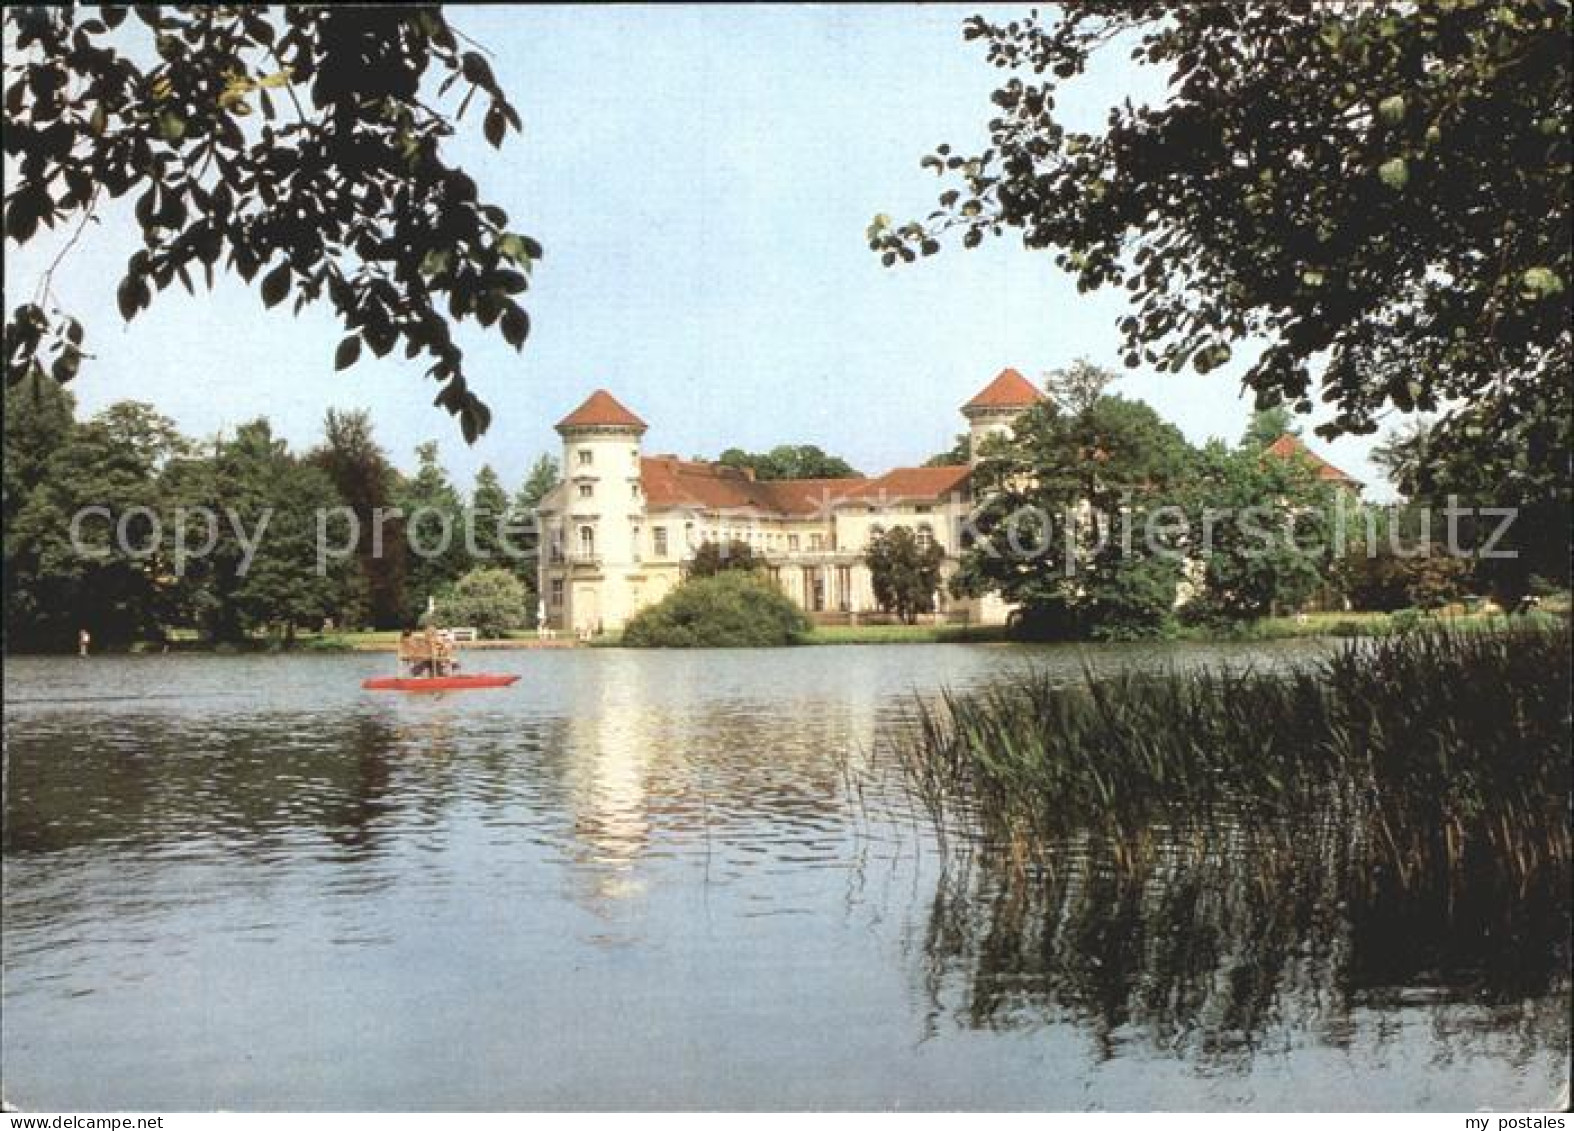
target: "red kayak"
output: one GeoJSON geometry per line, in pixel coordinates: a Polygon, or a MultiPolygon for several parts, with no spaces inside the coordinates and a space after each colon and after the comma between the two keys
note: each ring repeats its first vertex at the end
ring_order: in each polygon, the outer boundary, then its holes
{"type": "Polygon", "coordinates": [[[381,677],[364,680],[362,686],[368,690],[420,692],[430,692],[469,689],[504,687],[512,685],[520,679],[520,675],[474,673],[439,676],[411,677],[381,677]]]}

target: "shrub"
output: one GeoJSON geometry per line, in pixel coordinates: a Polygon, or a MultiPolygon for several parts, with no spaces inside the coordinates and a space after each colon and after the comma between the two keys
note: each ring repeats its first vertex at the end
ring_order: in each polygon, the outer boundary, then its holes
{"type": "Polygon", "coordinates": [[[474,627],[480,636],[487,638],[501,638],[509,629],[523,627],[529,614],[526,589],[514,574],[504,569],[475,569],[459,579],[449,594],[438,602],[439,618],[448,625],[474,627]]]}
{"type": "Polygon", "coordinates": [[[624,627],[623,644],[636,647],[758,647],[800,643],[811,629],[807,617],[790,599],[752,574],[727,570],[716,576],[686,580],[657,604],[641,611],[624,627]]]}
{"type": "Polygon", "coordinates": [[[1415,556],[1402,557],[1387,551],[1370,553],[1364,544],[1358,544],[1336,565],[1337,582],[1356,609],[1364,611],[1393,611],[1407,607],[1440,608],[1464,593],[1470,582],[1469,562],[1435,545],[1415,556]]]}

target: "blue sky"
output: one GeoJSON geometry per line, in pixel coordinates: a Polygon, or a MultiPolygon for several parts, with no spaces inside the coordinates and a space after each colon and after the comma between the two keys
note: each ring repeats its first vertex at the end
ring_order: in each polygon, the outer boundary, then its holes
{"type": "MultiPolygon", "coordinates": [[[[172,289],[128,327],[115,310],[118,271],[138,243],[128,205],[107,211],[56,275],[56,295],[87,324],[92,353],[73,388],[87,412],[126,397],[149,401],[199,437],[264,414],[297,446],[314,442],[327,407],[366,407],[395,461],[409,467],[416,443],[438,439],[444,462],[463,483],[486,461],[515,486],[537,454],[558,449],[551,426],[596,387],[606,387],[648,421],[647,451],[713,455],[725,448],[814,442],[870,473],[917,462],[946,447],[963,424],[956,408],[1007,364],[1033,377],[1082,356],[1125,373],[1114,391],[1149,402],[1194,440],[1238,437],[1248,415],[1236,365],[1205,377],[1123,370],[1114,325],[1125,309],[1118,293],[1081,296],[1045,253],[1026,253],[1012,236],[889,270],[868,250],[862,233],[876,212],[901,221],[928,213],[941,186],[917,161],[943,140],[965,150],[981,146],[999,73],[959,33],[973,6],[449,8],[451,22],[491,50],[494,70],[525,121],[499,152],[480,140],[478,115],[469,115],[449,152],[546,252],[526,300],[534,328],[522,355],[473,327],[462,334],[474,383],[495,412],[491,432],[468,448],[414,361],[370,358],[336,375],[331,354],[342,333],[329,311],[265,311],[256,293],[233,278],[195,299],[172,289]]],[[[1111,101],[1160,95],[1153,75],[1121,60],[1073,88],[1061,108],[1092,127],[1111,101]]],[[[10,255],[5,301],[22,302],[58,246],[42,238],[10,255]]],[[[1381,478],[1366,460],[1370,439],[1312,446],[1370,484],[1381,478]]]]}

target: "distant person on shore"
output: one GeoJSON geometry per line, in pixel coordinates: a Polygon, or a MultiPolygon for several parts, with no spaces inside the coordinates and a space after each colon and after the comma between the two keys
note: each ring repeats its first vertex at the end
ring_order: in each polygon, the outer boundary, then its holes
{"type": "Polygon", "coordinates": [[[80,657],[85,658],[89,655],[89,651],[91,643],[91,637],[90,632],[85,628],[81,628],[78,634],[78,651],[80,657]]]}

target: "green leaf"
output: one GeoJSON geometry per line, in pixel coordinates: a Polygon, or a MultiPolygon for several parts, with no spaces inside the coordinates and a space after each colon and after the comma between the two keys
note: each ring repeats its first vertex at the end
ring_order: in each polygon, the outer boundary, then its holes
{"type": "Polygon", "coordinates": [[[359,358],[361,351],[360,339],[354,335],[350,335],[342,340],[336,350],[334,364],[336,371],[341,371],[355,364],[359,358]]]}
{"type": "Polygon", "coordinates": [[[1403,120],[1406,109],[1405,99],[1397,94],[1381,100],[1378,107],[1379,115],[1386,124],[1395,125],[1403,120]]]}
{"type": "Polygon", "coordinates": [[[186,124],[183,118],[172,110],[164,110],[158,116],[158,127],[160,135],[166,142],[175,143],[180,141],[186,130],[186,124]]]}
{"type": "Polygon", "coordinates": [[[1394,157],[1383,163],[1378,170],[1379,177],[1386,186],[1397,191],[1403,190],[1408,182],[1409,176],[1408,165],[1402,157],[1394,157]]]}
{"type": "Polygon", "coordinates": [[[290,267],[287,260],[275,268],[264,277],[261,286],[261,293],[265,305],[270,308],[280,302],[288,293],[290,281],[290,267]]]}
{"type": "Polygon", "coordinates": [[[122,317],[129,322],[141,308],[146,305],[149,298],[147,286],[140,278],[129,276],[122,280],[117,290],[117,304],[122,317]]]}
{"type": "Polygon", "coordinates": [[[1527,298],[1546,298],[1561,293],[1565,288],[1564,280],[1552,269],[1542,266],[1537,266],[1526,270],[1521,277],[1521,288],[1527,298]]]}
{"type": "Polygon", "coordinates": [[[527,313],[516,304],[510,303],[503,311],[500,321],[500,329],[506,341],[518,351],[522,349],[525,340],[529,332],[529,319],[527,313]]]}
{"type": "Polygon", "coordinates": [[[52,366],[51,375],[56,382],[63,384],[69,382],[76,374],[79,368],[82,356],[81,351],[73,347],[68,346],[60,355],[52,366]]]}
{"type": "Polygon", "coordinates": [[[506,120],[498,106],[494,103],[485,114],[483,125],[483,132],[486,139],[494,148],[500,148],[506,131],[506,120]]]}

